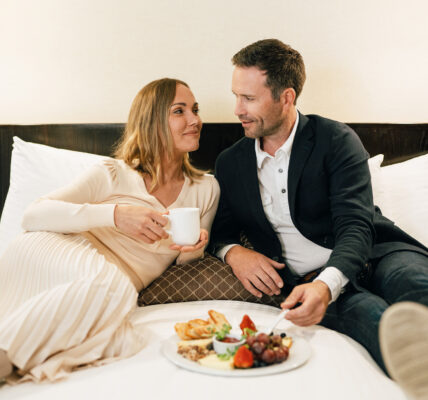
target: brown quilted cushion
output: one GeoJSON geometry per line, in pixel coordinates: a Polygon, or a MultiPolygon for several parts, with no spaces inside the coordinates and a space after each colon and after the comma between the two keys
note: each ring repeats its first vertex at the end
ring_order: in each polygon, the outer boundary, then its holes
{"type": "Polygon", "coordinates": [[[205,300],[236,300],[273,305],[278,307],[284,296],[269,296],[265,295],[260,299],[256,297],[247,291],[233,273],[230,266],[210,255],[206,255],[204,259],[181,265],[173,265],[170,267],[148,287],[140,292],[138,302],[139,305],[146,305],[192,301],[205,300]]]}

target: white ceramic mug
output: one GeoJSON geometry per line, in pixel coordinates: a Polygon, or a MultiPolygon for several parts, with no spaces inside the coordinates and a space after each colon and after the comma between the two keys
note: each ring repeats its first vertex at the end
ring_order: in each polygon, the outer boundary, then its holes
{"type": "Polygon", "coordinates": [[[170,220],[170,230],[165,230],[171,236],[174,243],[181,246],[186,245],[194,245],[199,241],[200,233],[200,219],[199,208],[178,208],[170,210],[169,214],[164,216],[170,220]]]}

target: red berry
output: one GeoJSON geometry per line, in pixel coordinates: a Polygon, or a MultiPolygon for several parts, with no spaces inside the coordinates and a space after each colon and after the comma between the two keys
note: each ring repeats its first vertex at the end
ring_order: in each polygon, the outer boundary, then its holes
{"type": "Polygon", "coordinates": [[[237,351],[235,354],[234,359],[234,366],[237,368],[248,368],[252,367],[254,361],[253,354],[246,346],[241,346],[237,351]]]}
{"type": "Polygon", "coordinates": [[[247,328],[255,332],[256,330],[255,324],[253,322],[248,315],[245,314],[240,324],[240,328],[241,328],[243,334],[245,334],[245,331],[243,331],[247,328]]]}

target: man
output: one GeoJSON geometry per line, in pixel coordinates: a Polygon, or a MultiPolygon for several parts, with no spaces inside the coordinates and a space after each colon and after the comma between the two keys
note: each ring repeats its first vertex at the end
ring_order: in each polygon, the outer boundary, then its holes
{"type": "Polygon", "coordinates": [[[373,205],[370,177],[367,161],[368,155],[356,134],[347,125],[314,115],[305,116],[296,110],[296,102],[305,82],[305,69],[301,54],[276,39],[256,41],[233,56],[232,91],[236,98],[235,113],[242,123],[246,136],[219,156],[215,173],[221,188],[221,198],[212,230],[210,250],[229,264],[246,289],[257,296],[283,293],[286,297],[282,307],[290,310],[285,317],[297,325],[306,326],[319,323],[350,336],[366,347],[378,364],[385,370],[378,339],[379,320],[390,303],[407,300],[428,305],[428,250],[380,214],[373,205]],[[254,250],[238,245],[241,231],[246,234],[254,250]]]}

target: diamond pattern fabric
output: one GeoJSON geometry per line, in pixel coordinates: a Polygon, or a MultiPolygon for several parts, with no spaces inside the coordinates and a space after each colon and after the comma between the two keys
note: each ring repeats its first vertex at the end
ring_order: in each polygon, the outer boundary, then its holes
{"type": "Polygon", "coordinates": [[[260,299],[248,292],[234,275],[230,266],[210,255],[206,255],[203,259],[197,260],[187,264],[177,265],[173,265],[167,269],[164,273],[147,287],[140,292],[138,302],[140,306],[147,305],[204,300],[234,300],[265,304],[279,307],[280,304],[284,297],[280,295],[276,296],[271,296],[263,295],[260,299]]]}

